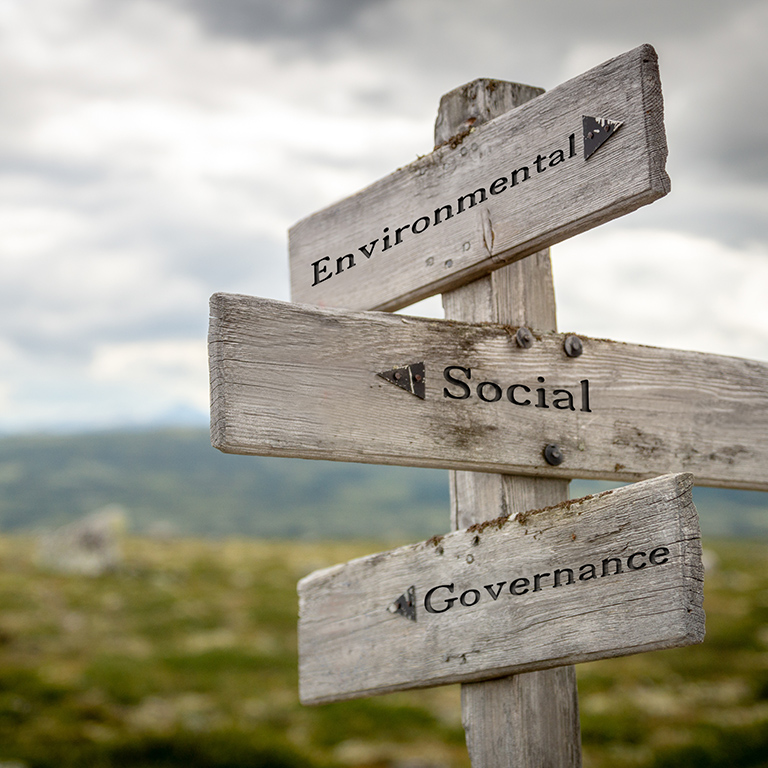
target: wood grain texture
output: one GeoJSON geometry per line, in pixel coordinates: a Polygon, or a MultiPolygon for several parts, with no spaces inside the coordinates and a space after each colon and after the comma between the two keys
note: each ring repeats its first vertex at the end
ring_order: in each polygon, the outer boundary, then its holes
{"type": "MultiPolygon", "coordinates": [[[[469,755],[474,768],[581,768],[580,727],[575,668],[571,665],[462,685],[462,718],[469,755]]],[[[442,295],[446,319],[473,322],[491,322],[556,331],[556,309],[549,251],[542,251],[503,267],[482,278],[442,295]]],[[[553,505],[569,499],[568,480],[450,470],[451,521],[453,531],[481,522],[497,514],[515,514],[553,505]]],[[[436,143],[467,128],[469,123],[490,119],[541,94],[538,89],[514,83],[479,81],[454,90],[442,98],[435,127],[436,143]]]]}
{"type": "Polygon", "coordinates": [[[580,736],[576,674],[574,666],[570,665],[475,683],[464,683],[461,691],[463,723],[473,768],[579,768],[581,764],[580,736]]]}
{"type": "MultiPolygon", "coordinates": [[[[582,762],[578,697],[574,665],[569,665],[462,685],[462,717],[467,745],[473,768],[580,768],[582,762]]],[[[501,268],[486,277],[442,295],[446,319],[474,322],[494,322],[556,331],[555,301],[549,252],[543,251],[501,268]]],[[[494,513],[514,515],[528,510],[551,506],[569,499],[569,480],[452,470],[450,476],[452,529],[457,530],[484,521],[494,513]]]]}
{"type": "Polygon", "coordinates": [[[692,476],[669,475],[542,510],[479,525],[424,542],[359,559],[311,574],[299,582],[299,617],[300,692],[303,703],[319,703],[410,688],[494,678],[506,674],[700,642],[704,634],[701,552],[698,518],[691,498],[692,476]],[[411,588],[415,594],[415,621],[393,611],[389,606],[411,588]]]}
{"type": "Polygon", "coordinates": [[[457,88],[444,95],[441,99],[435,124],[434,139],[435,148],[447,144],[482,124],[502,115],[544,93],[544,89],[522,84],[485,78],[480,78],[457,88]]]}
{"type": "Polygon", "coordinates": [[[292,299],[322,306],[393,310],[472,280],[502,266],[658,199],[669,191],[669,180],[664,169],[667,152],[663,123],[663,107],[656,55],[652,47],[644,45],[609,61],[523,105],[475,128],[360,192],[297,223],[289,232],[292,299]],[[618,120],[624,124],[589,161],[583,157],[582,115],[618,120]],[[478,193],[475,206],[466,199],[463,212],[458,213],[460,197],[484,189],[486,200],[478,193]],[[452,205],[451,219],[444,213],[436,223],[435,211],[445,205],[452,205]],[[513,186],[512,173],[528,167],[528,179],[521,170],[513,186]],[[495,180],[507,177],[507,185],[492,186],[495,180]],[[385,227],[390,235],[389,248],[385,249],[385,227]],[[407,226],[397,243],[396,229],[407,226]]]}
{"type": "MultiPolygon", "coordinates": [[[[563,335],[539,333],[531,349],[517,347],[512,327],[489,323],[481,324],[316,308],[239,295],[216,294],[211,303],[210,349],[213,445],[225,452],[504,472],[548,477],[634,480],[674,471],[692,471],[701,485],[768,490],[768,364],[740,359],[583,338],[584,353],[575,359],[565,356],[563,335]],[[419,361],[426,365],[426,397],[423,401],[376,375],[380,372],[419,361]],[[443,378],[447,365],[471,369],[471,398],[446,399],[445,390],[461,394],[463,390],[443,378]],[[485,381],[498,383],[501,400],[483,403],[476,387],[485,381]],[[555,443],[565,455],[561,466],[549,466],[542,458],[543,447],[555,443]],[[531,398],[530,406],[513,405],[507,397],[513,384],[522,384],[532,391],[515,390],[518,397],[531,398]],[[572,395],[574,410],[563,409],[563,391],[572,395]],[[583,381],[589,382],[589,412],[585,410],[583,381]],[[538,407],[537,389],[542,388],[547,408],[538,407]]],[[[486,397],[497,392],[488,384],[482,390],[486,397]]]]}

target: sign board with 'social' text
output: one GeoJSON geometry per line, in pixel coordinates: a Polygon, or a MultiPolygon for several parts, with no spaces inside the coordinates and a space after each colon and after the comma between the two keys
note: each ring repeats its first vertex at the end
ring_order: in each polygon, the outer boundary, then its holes
{"type": "Polygon", "coordinates": [[[292,300],[322,306],[393,310],[472,280],[499,267],[656,200],[670,190],[665,168],[667,150],[663,122],[663,105],[655,50],[646,44],[609,61],[454,140],[348,198],[297,223],[289,232],[292,300]]]}
{"type": "Polygon", "coordinates": [[[573,337],[553,333],[532,337],[530,349],[519,345],[515,329],[503,325],[463,323],[373,312],[325,309],[230,294],[216,294],[211,299],[210,354],[213,445],[225,452],[498,472],[568,478],[636,480],[670,472],[692,471],[698,484],[768,491],[768,364],[721,356],[640,346],[583,337],[575,343],[573,337]]]}
{"type": "Polygon", "coordinates": [[[299,639],[301,701],[314,704],[396,690],[487,679],[508,674],[700,642],[704,634],[701,548],[697,514],[691,498],[692,476],[685,474],[664,476],[544,510],[525,513],[513,519],[502,518],[414,545],[362,558],[309,575],[299,583],[299,639]]]}

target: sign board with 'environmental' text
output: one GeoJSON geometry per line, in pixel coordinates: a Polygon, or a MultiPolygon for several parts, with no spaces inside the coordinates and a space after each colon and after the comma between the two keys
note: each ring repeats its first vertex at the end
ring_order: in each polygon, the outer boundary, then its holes
{"type": "Polygon", "coordinates": [[[554,333],[530,336],[530,347],[521,346],[515,328],[489,323],[474,324],[372,312],[325,309],[231,294],[212,296],[209,347],[211,376],[212,444],[224,452],[414,466],[436,467],[568,478],[587,478],[631,481],[671,472],[693,472],[701,485],[768,490],[768,364],[728,357],[642,346],[554,333]]]}
{"type": "Polygon", "coordinates": [[[303,703],[319,703],[408,688],[485,679],[520,672],[700,642],[704,634],[701,548],[697,514],[691,498],[692,477],[683,474],[664,476],[544,510],[524,513],[514,518],[500,518],[418,544],[362,558],[311,574],[299,583],[300,692],[303,703]]]}
{"type": "Polygon", "coordinates": [[[657,57],[651,45],[644,45],[611,60],[476,128],[346,199],[297,223],[289,232],[292,300],[322,306],[393,310],[470,281],[501,266],[654,201],[669,192],[669,180],[664,169],[667,152],[657,57]]]}

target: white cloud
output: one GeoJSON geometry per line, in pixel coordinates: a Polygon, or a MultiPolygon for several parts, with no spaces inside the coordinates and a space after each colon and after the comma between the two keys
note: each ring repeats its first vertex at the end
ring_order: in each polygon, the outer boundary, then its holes
{"type": "MultiPolygon", "coordinates": [[[[88,370],[94,381],[101,383],[115,383],[142,391],[151,392],[161,386],[160,399],[166,401],[166,408],[176,401],[205,413],[209,404],[207,347],[204,340],[130,342],[122,344],[103,344],[96,348],[88,370]]],[[[148,399],[149,410],[157,410],[156,396],[148,399]]]]}
{"type": "MultiPolygon", "coordinates": [[[[507,78],[549,87],[646,39],[658,45],[667,104],[673,193],[660,204],[557,248],[555,263],[561,326],[586,333],[765,358],[765,313],[759,297],[768,231],[768,190],[762,148],[766,98],[757,86],[768,62],[760,33],[766,19],[765,3],[648,2],[628,21],[614,4],[595,0],[585,7],[559,2],[523,4],[484,0],[471,4],[441,0],[373,2],[350,12],[348,1],[333,6],[339,23],[308,25],[291,13],[275,13],[264,26],[256,14],[247,30],[211,28],[213,3],[91,0],[30,0],[0,4],[0,89],[0,349],[5,363],[0,383],[4,403],[0,428],[133,422],[180,407],[200,409],[206,392],[201,365],[209,293],[223,289],[288,299],[286,230],[294,222],[376,180],[431,148],[432,126],[440,94],[478,76],[507,78]],[[721,102],[735,118],[724,129],[712,116],[721,102]],[[599,248],[628,254],[622,259],[601,259],[599,248]],[[739,106],[752,109],[742,121],[739,106]]],[[[430,299],[424,313],[440,315],[439,299],[430,299]]]]}
{"type": "Polygon", "coordinates": [[[558,245],[553,250],[553,267],[558,305],[558,325],[564,330],[622,341],[768,360],[768,310],[763,291],[768,282],[768,248],[735,249],[713,240],[667,231],[641,230],[615,226],[601,228],[558,245]]]}

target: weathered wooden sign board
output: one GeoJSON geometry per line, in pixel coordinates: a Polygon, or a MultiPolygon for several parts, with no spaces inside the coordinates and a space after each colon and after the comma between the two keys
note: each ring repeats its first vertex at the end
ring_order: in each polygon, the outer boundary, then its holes
{"type": "Polygon", "coordinates": [[[635,480],[670,472],[691,471],[701,485],[768,490],[768,364],[721,356],[655,348],[581,337],[581,355],[572,336],[552,333],[531,338],[531,348],[521,347],[514,328],[489,323],[475,324],[392,315],[316,308],[239,295],[217,294],[211,298],[210,353],[213,445],[225,452],[490,471],[555,477],[635,480]]]}
{"type": "Polygon", "coordinates": [[[294,225],[289,234],[292,299],[321,306],[393,310],[471,280],[508,263],[647,204],[668,193],[670,185],[664,169],[667,153],[663,122],[663,106],[656,54],[651,46],[644,45],[607,62],[454,140],[354,195],[294,225]]]}
{"type": "Polygon", "coordinates": [[[300,608],[299,637],[301,700],[313,704],[403,689],[490,678],[508,674],[700,642],[704,638],[703,575],[698,517],[691,498],[692,476],[669,475],[510,519],[499,519],[424,542],[356,560],[311,574],[299,583],[300,608]]]}

